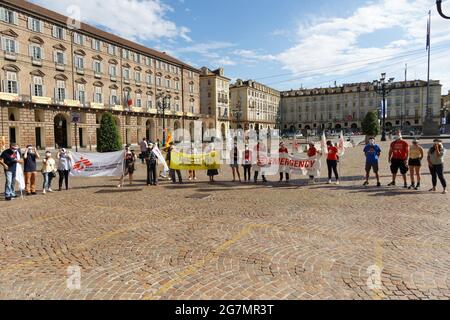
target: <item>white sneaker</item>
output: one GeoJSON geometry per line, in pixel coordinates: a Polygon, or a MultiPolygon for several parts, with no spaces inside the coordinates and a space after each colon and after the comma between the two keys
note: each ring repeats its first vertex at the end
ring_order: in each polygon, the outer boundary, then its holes
{"type": "Polygon", "coordinates": [[[331,184],[332,182],[332,180],[328,180],[327,184],[331,184]]]}
{"type": "Polygon", "coordinates": [[[43,192],[44,196],[46,194],[46,190],[44,188],[43,192]]]}
{"type": "Polygon", "coordinates": [[[338,179],[336,182],[336,185],[340,185],[340,181],[338,179]]]}
{"type": "Polygon", "coordinates": [[[49,187],[48,192],[52,193],[54,191],[50,188],[49,187]]]}
{"type": "Polygon", "coordinates": [[[442,194],[447,194],[449,192],[445,189],[442,194]]]}

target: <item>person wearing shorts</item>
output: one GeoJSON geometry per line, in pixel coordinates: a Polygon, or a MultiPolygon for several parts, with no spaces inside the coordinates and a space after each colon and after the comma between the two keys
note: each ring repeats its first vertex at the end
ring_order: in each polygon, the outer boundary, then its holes
{"type": "Polygon", "coordinates": [[[403,178],[405,190],[408,188],[407,181],[407,175],[409,168],[408,169],[409,148],[409,144],[404,140],[400,134],[396,138],[394,142],[392,142],[390,147],[389,154],[389,161],[391,165],[392,181],[388,186],[396,186],[396,178],[399,170],[403,178]]]}
{"type": "Polygon", "coordinates": [[[412,189],[419,190],[421,185],[421,176],[420,172],[422,164],[422,161],[424,157],[424,150],[419,144],[418,140],[414,140],[410,148],[408,165],[410,169],[410,173],[411,183],[410,187],[407,189],[412,190],[412,189]],[[415,183],[415,178],[417,178],[417,186],[415,183]]]}
{"type": "Polygon", "coordinates": [[[241,176],[239,170],[239,152],[238,148],[237,143],[235,143],[230,153],[230,157],[231,163],[230,161],[230,166],[232,169],[233,181],[231,182],[236,182],[236,174],[240,183],[241,181],[241,176]]]}
{"type": "Polygon", "coordinates": [[[379,158],[381,154],[381,149],[379,145],[375,144],[375,140],[376,139],[373,138],[369,139],[369,143],[365,146],[364,151],[364,153],[366,157],[366,163],[365,167],[366,175],[366,181],[364,182],[364,186],[368,186],[369,184],[370,173],[372,169],[377,179],[377,187],[381,187],[380,179],[379,174],[379,158]]]}

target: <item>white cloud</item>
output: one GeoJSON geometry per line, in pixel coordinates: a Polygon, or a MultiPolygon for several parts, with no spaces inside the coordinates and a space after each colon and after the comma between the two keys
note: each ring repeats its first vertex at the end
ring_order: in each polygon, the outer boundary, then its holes
{"type": "Polygon", "coordinates": [[[81,21],[98,26],[127,39],[138,42],[144,42],[150,40],[159,40],[162,38],[167,38],[171,39],[180,37],[186,41],[192,41],[187,34],[191,31],[185,27],[180,27],[166,17],[167,13],[174,9],[166,5],[159,0],[92,0],[88,1],[82,0],[32,0],[32,1],[45,7],[65,15],[70,15],[69,8],[76,6],[80,8],[81,21]]]}
{"type": "MultiPolygon", "coordinates": [[[[427,12],[435,3],[427,0],[378,0],[356,9],[351,15],[344,17],[318,18],[306,23],[301,24],[298,30],[296,45],[277,55],[277,59],[282,64],[284,69],[291,71],[294,75],[303,75],[314,80],[329,76],[337,76],[350,75],[355,72],[372,68],[372,72],[391,71],[382,69],[386,62],[378,64],[380,68],[376,70],[375,60],[381,61],[388,56],[398,56],[410,51],[423,48],[423,56],[426,56],[425,47],[427,12]],[[360,45],[359,41],[362,36],[394,28],[400,30],[397,39],[381,46],[375,43],[369,48],[360,45]],[[344,67],[327,68],[327,66],[336,66],[340,64],[344,67]],[[358,63],[354,61],[364,61],[358,63]]],[[[432,38],[434,44],[450,41],[450,22],[442,19],[434,11],[432,22],[432,38]]],[[[443,60],[438,59],[434,62],[432,77],[437,79],[445,73],[450,74],[450,64],[437,64],[443,60]]],[[[416,66],[416,73],[419,77],[424,78],[423,68],[426,63],[426,59],[416,66]]],[[[399,66],[403,67],[404,63],[418,56],[399,60],[399,66]]],[[[450,80],[443,80],[444,86],[450,88],[450,80]]],[[[360,77],[369,76],[369,71],[360,77]]],[[[448,1],[446,6],[450,8],[450,4],[448,1]]]]}

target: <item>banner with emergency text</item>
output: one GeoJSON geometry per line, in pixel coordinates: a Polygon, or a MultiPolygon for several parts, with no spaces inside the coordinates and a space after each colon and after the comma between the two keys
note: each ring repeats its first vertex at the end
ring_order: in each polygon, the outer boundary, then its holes
{"type": "Polygon", "coordinates": [[[117,177],[123,175],[124,167],[124,151],[117,151],[119,152],[103,153],[81,153],[75,152],[71,153],[71,170],[70,174],[75,177],[117,177]]]}
{"type": "Polygon", "coordinates": [[[316,177],[320,176],[321,162],[321,156],[305,157],[301,155],[291,155],[287,153],[283,153],[276,157],[260,155],[254,166],[254,170],[264,172],[268,174],[279,172],[284,172],[288,173],[293,174],[307,175],[316,177]]]}
{"type": "Polygon", "coordinates": [[[188,154],[176,151],[172,151],[171,156],[170,165],[170,169],[175,170],[209,170],[220,169],[221,163],[221,157],[219,151],[213,151],[208,153],[200,154],[188,154]]]}

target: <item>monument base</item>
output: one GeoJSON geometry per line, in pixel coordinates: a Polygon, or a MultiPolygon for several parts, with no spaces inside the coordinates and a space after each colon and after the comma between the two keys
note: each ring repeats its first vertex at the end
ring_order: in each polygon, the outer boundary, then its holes
{"type": "Polygon", "coordinates": [[[423,124],[423,128],[422,133],[423,136],[439,136],[440,134],[440,129],[439,124],[435,122],[431,119],[426,119],[423,124]]]}

